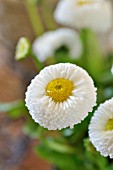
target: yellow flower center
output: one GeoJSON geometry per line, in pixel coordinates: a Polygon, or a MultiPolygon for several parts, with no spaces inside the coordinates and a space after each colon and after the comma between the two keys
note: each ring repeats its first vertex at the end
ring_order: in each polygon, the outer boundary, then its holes
{"type": "Polygon", "coordinates": [[[49,96],[56,102],[62,102],[68,99],[70,95],[71,97],[72,93],[72,92],[74,88],[73,82],[70,81],[66,79],[62,78],[58,78],[58,79],[53,80],[49,83],[48,84],[46,88],[46,92],[48,96],[49,96]]]}
{"type": "Polygon", "coordinates": [[[89,4],[93,3],[93,0],[77,0],[77,5],[81,5],[79,6],[89,4]]]}
{"type": "Polygon", "coordinates": [[[113,119],[109,119],[107,123],[106,128],[107,131],[112,130],[113,130],[113,119]]]}

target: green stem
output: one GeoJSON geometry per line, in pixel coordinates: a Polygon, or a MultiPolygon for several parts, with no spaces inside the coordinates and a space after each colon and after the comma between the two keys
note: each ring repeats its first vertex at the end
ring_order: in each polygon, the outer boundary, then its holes
{"type": "Polygon", "coordinates": [[[100,46],[100,45],[96,36],[90,29],[85,29],[81,31],[81,37],[83,42],[84,48],[84,52],[82,60],[83,62],[82,64],[83,66],[96,81],[98,75],[99,75],[104,71],[105,67],[105,63],[103,58],[102,53],[100,46]]]}
{"type": "Polygon", "coordinates": [[[32,4],[28,1],[30,0],[25,0],[25,3],[26,9],[28,13],[29,18],[31,22],[35,35],[37,36],[41,35],[44,31],[44,29],[41,21],[40,18],[38,11],[35,4],[32,4]]]}
{"type": "Polygon", "coordinates": [[[45,0],[45,2],[44,0],[41,6],[42,6],[42,14],[45,24],[47,28],[47,30],[53,30],[57,28],[58,27],[54,20],[53,15],[53,11],[51,3],[53,3],[49,0],[45,0]]]}
{"type": "Polygon", "coordinates": [[[32,53],[33,54],[31,54],[34,61],[35,65],[38,71],[39,70],[40,72],[41,68],[42,70],[44,66],[42,62],[40,62],[36,56],[32,53]]]}

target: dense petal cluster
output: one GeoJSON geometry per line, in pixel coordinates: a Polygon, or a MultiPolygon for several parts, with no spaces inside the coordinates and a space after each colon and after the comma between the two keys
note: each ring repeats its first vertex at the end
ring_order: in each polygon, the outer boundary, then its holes
{"type": "Polygon", "coordinates": [[[69,54],[71,58],[77,58],[81,55],[82,51],[82,44],[79,36],[78,33],[71,29],[66,28],[63,28],[52,31],[47,32],[40,37],[36,39],[34,43],[33,44],[33,51],[36,56],[37,56],[40,61],[44,62],[47,58],[55,56],[54,55],[56,50],[57,50],[63,46],[66,46],[69,51],[69,54]]]}
{"type": "Polygon", "coordinates": [[[91,112],[93,108],[96,104],[96,89],[94,86],[93,80],[92,79],[85,70],[73,64],[68,63],[62,64],[64,63],[59,63],[61,64],[52,65],[44,68],[32,81],[27,90],[26,95],[26,104],[33,119],[42,126],[51,130],[61,129],[70,126],[71,129],[74,125],[80,123],[88,114],[88,112],[91,112]]]}
{"type": "Polygon", "coordinates": [[[111,158],[113,158],[113,98],[112,98],[99,106],[98,110],[94,113],[94,115],[91,120],[91,122],[89,126],[89,136],[91,141],[96,148],[102,155],[106,157],[109,156],[111,158]]]}
{"type": "Polygon", "coordinates": [[[107,31],[111,28],[112,22],[112,10],[111,5],[109,1],[101,0],[60,0],[56,9],[55,12],[54,16],[56,21],[61,24],[71,26],[75,28],[81,29],[82,28],[90,28],[96,32],[103,32],[107,31]]]}

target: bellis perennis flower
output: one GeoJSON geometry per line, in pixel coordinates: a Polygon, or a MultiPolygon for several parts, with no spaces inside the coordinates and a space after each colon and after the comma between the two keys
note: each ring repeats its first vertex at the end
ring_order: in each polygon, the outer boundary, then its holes
{"type": "Polygon", "coordinates": [[[103,104],[102,103],[96,112],[95,111],[93,118],[92,116],[91,122],[89,126],[89,134],[91,142],[93,143],[97,150],[98,151],[105,157],[110,156],[110,158],[113,158],[113,98],[107,101],[103,104]]]}
{"type": "Polygon", "coordinates": [[[73,64],[65,63],[67,64],[58,64],[49,66],[44,68],[32,81],[26,92],[26,104],[33,119],[42,126],[51,130],[61,129],[70,126],[72,129],[74,125],[80,123],[88,114],[88,112],[91,112],[94,105],[95,107],[96,103],[96,89],[94,86],[93,81],[86,71],[79,67],[73,64]]]}
{"type": "Polygon", "coordinates": [[[57,22],[61,24],[71,26],[78,29],[85,28],[90,28],[96,32],[103,32],[107,31],[111,28],[112,22],[112,10],[111,5],[109,1],[101,0],[60,0],[60,2],[59,2],[54,15],[57,22]]]}
{"type": "Polygon", "coordinates": [[[82,51],[82,46],[81,41],[79,37],[78,33],[71,29],[66,28],[62,28],[55,31],[51,31],[47,32],[40,37],[36,39],[34,43],[33,44],[33,51],[36,56],[39,60],[43,62],[47,60],[46,59],[50,57],[54,57],[55,53],[55,51],[62,47],[63,46],[67,47],[69,54],[71,58],[77,58],[81,55],[82,51]]]}

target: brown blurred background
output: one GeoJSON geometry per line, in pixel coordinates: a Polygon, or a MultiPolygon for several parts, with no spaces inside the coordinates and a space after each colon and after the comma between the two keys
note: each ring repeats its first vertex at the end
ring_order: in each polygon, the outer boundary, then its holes
{"type": "MultiPolygon", "coordinates": [[[[18,40],[21,36],[27,36],[33,42],[35,35],[31,26],[30,22],[25,6],[24,1],[20,0],[0,0],[0,102],[8,102],[23,98],[24,98],[24,92],[26,91],[26,87],[29,83],[31,79],[36,73],[35,68],[30,58],[24,60],[20,62],[15,61],[14,57],[15,51],[15,47],[18,40]]],[[[51,165],[39,158],[37,156],[33,151],[33,147],[38,144],[38,141],[29,138],[22,133],[22,126],[24,122],[23,118],[17,119],[19,120],[14,121],[8,117],[4,112],[0,116],[0,170],[51,170],[51,165]]]]}

